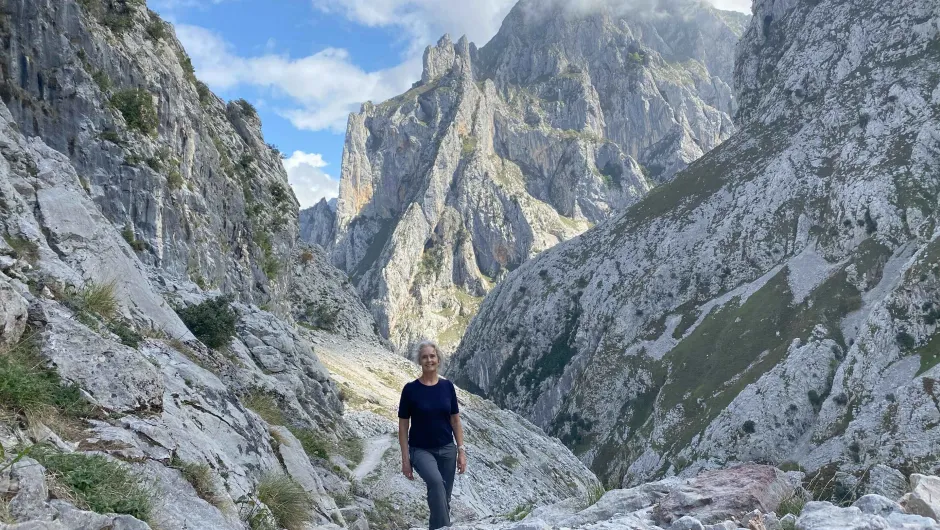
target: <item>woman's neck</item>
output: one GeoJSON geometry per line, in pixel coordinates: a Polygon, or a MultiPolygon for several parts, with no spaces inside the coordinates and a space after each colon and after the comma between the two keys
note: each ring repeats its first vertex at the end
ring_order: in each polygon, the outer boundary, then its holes
{"type": "Polygon", "coordinates": [[[430,373],[423,373],[419,379],[423,384],[430,386],[434,385],[438,382],[439,378],[437,372],[432,372],[430,373]]]}

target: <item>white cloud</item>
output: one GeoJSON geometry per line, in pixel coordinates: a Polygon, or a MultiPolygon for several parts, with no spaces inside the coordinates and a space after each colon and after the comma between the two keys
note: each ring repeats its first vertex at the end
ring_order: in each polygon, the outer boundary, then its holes
{"type": "Polygon", "coordinates": [[[503,19],[517,0],[313,0],[313,5],[324,11],[343,15],[354,22],[372,27],[400,27],[408,33],[410,55],[420,55],[426,45],[436,42],[444,33],[450,33],[455,40],[464,34],[472,41],[482,46],[497,32],[503,19]]]}
{"type": "Polygon", "coordinates": [[[177,34],[196,65],[199,78],[215,89],[224,90],[240,85],[250,85],[271,89],[276,96],[287,96],[292,105],[284,109],[271,102],[271,107],[288,119],[298,128],[312,130],[330,129],[340,133],[344,131],[348,114],[357,111],[363,101],[382,101],[407,90],[415,79],[420,78],[421,60],[415,57],[389,69],[367,72],[353,64],[347,50],[328,48],[309,56],[295,59],[285,55],[268,54],[249,58],[236,56],[229,44],[214,32],[197,26],[178,25],[177,34]]]}
{"type": "Polygon", "coordinates": [[[321,169],[328,165],[323,159],[321,154],[296,151],[288,158],[283,160],[283,164],[288,175],[289,182],[293,189],[302,209],[313,206],[323,198],[329,200],[338,196],[338,188],[339,182],[328,175],[321,169]]]}
{"type": "Polygon", "coordinates": [[[752,12],[752,0],[708,0],[719,9],[737,11],[749,14],[752,12]]]}

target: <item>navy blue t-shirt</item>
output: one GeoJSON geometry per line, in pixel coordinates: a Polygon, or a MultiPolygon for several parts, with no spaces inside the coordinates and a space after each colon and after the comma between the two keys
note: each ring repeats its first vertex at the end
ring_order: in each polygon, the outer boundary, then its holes
{"type": "Polygon", "coordinates": [[[407,383],[403,389],[398,412],[399,418],[411,420],[409,435],[409,446],[425,449],[432,449],[444,446],[453,441],[453,431],[450,421],[450,416],[459,413],[457,398],[454,384],[441,377],[436,385],[430,386],[424,385],[418,380],[407,383]]]}

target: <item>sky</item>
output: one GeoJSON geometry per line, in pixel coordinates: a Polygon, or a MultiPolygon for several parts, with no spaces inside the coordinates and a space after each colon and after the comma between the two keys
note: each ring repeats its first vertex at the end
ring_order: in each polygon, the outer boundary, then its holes
{"type": "MultiPolygon", "coordinates": [[[[494,34],[516,0],[149,0],[149,7],[174,24],[177,35],[191,57],[198,77],[224,100],[243,98],[254,104],[261,116],[265,140],[277,146],[285,156],[284,164],[292,186],[303,209],[321,200],[337,197],[347,117],[366,101],[380,102],[408,90],[420,77],[423,50],[447,32],[456,40],[463,34],[482,47],[494,34]]],[[[751,0],[709,0],[720,8],[750,12],[751,0]]]]}

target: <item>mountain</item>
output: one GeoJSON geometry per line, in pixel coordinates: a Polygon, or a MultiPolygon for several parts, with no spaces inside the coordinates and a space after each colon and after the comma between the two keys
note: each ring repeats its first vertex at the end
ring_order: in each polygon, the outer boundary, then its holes
{"type": "Polygon", "coordinates": [[[510,12],[497,35],[480,50],[463,38],[455,44],[446,36],[425,51],[422,79],[408,92],[378,105],[369,103],[349,118],[335,218],[323,208],[302,216],[302,232],[321,245],[325,238],[335,264],[350,275],[384,335],[402,349],[424,338],[435,338],[449,346],[455,346],[483,296],[500,280],[532,256],[574,236],[636,202],[654,187],[727,138],[735,129],[730,116],[737,106],[728,83],[733,71],[733,49],[745,15],[722,12],[695,0],[669,0],[627,11],[604,5],[583,13],[562,3],[522,1],[510,12]]]}
{"type": "MultiPolygon", "coordinates": [[[[297,204],[276,151],[264,143],[258,116],[246,101],[224,103],[199,82],[171,27],[138,0],[11,0],[0,8],[0,441],[0,527],[68,530],[117,528],[231,530],[289,528],[397,529],[422,523],[425,492],[400,476],[393,400],[418,369],[387,348],[352,284],[321,248],[300,241],[297,204]]],[[[455,494],[454,508],[464,519],[514,510],[519,502],[546,504],[588,496],[600,487],[596,477],[566,448],[522,418],[461,390],[459,396],[476,468],[455,494]],[[495,487],[482,504],[476,494],[495,487]]]]}
{"type": "Polygon", "coordinates": [[[455,354],[449,373],[463,386],[519,412],[566,443],[609,484],[634,484],[657,477],[752,460],[817,470],[837,468],[860,474],[875,462],[920,471],[936,467],[940,422],[937,318],[938,282],[937,196],[940,177],[940,5],[933,1],[759,0],[739,47],[734,80],[738,104],[736,134],[634,205],[595,228],[524,263],[489,294],[455,354]]]}

